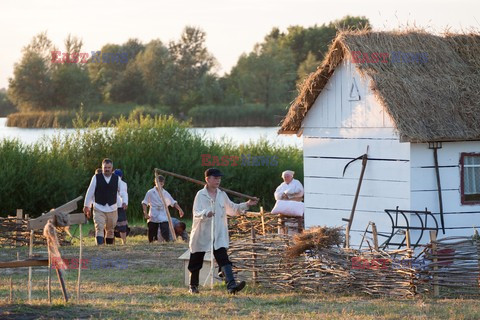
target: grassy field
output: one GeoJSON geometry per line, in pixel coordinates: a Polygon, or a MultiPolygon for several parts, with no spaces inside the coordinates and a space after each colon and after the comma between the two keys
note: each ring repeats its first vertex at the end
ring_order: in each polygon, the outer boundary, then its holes
{"type": "MultiPolygon", "coordinates": [[[[0,269],[0,319],[204,319],[401,319],[480,319],[480,306],[477,300],[455,299],[404,299],[371,298],[366,296],[336,296],[320,294],[307,294],[271,292],[248,284],[246,289],[234,297],[227,295],[224,285],[217,285],[214,289],[202,288],[200,295],[190,295],[183,283],[184,276],[182,262],[177,259],[187,248],[186,243],[148,244],[145,236],[130,237],[127,245],[95,247],[93,237],[86,238],[83,256],[88,259],[100,258],[113,263],[126,258],[125,268],[89,268],[82,271],[81,300],[77,300],[75,291],[77,275],[77,270],[67,270],[66,281],[71,300],[67,303],[63,301],[56,277],[52,278],[52,305],[47,303],[47,268],[34,268],[32,302],[27,303],[27,268],[17,269],[0,269]],[[9,281],[11,277],[14,284],[13,302],[9,303],[9,281]]],[[[63,258],[75,258],[78,254],[78,246],[62,247],[63,258]]],[[[16,249],[1,249],[0,260],[4,261],[16,259],[16,249]]],[[[39,253],[47,251],[43,247],[37,247],[34,252],[39,253]]],[[[25,257],[27,252],[26,248],[21,248],[20,257],[25,257]]]]}

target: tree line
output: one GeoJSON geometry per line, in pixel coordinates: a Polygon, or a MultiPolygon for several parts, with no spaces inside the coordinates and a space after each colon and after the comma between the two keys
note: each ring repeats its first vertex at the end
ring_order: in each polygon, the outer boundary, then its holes
{"type": "MultiPolygon", "coordinates": [[[[286,104],[293,99],[296,93],[296,85],[318,66],[337,31],[346,28],[370,28],[369,20],[364,17],[346,17],[329,23],[311,27],[291,26],[284,33],[275,27],[248,53],[242,54],[230,72],[221,77],[214,72],[218,64],[205,45],[206,33],[198,27],[186,26],[178,40],[165,43],[158,39],[143,43],[137,39],[131,39],[122,44],[105,44],[100,51],[102,55],[129,57],[121,62],[110,59],[109,64],[91,60],[99,57],[90,57],[87,63],[58,63],[58,57],[52,53],[60,51],[71,57],[78,57],[83,49],[83,41],[77,37],[69,35],[64,42],[64,51],[57,48],[48,37],[46,32],[36,35],[28,45],[24,47],[21,60],[15,64],[13,77],[9,79],[8,98],[19,111],[75,110],[83,106],[116,103],[131,103],[155,106],[167,106],[172,114],[186,116],[192,108],[200,106],[242,106],[248,104],[262,104],[266,109],[276,104],[286,104]]],[[[0,100],[5,99],[5,93],[0,92],[0,100]]]]}

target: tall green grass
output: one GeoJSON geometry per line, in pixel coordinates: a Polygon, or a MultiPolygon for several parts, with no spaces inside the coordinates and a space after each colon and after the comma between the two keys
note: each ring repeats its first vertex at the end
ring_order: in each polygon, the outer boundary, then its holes
{"type": "MultiPolygon", "coordinates": [[[[103,158],[108,157],[114,160],[114,168],[121,168],[124,172],[129,194],[129,208],[127,212],[129,218],[141,219],[141,202],[147,190],[153,186],[153,168],[160,168],[204,181],[203,174],[206,167],[202,165],[201,154],[208,154],[220,157],[224,155],[241,157],[242,155],[276,157],[278,162],[278,166],[223,166],[219,167],[225,174],[221,186],[261,198],[260,203],[267,211],[274,205],[273,192],[278,184],[282,181],[280,175],[283,170],[290,169],[297,172],[296,178],[303,180],[303,170],[302,151],[295,148],[275,146],[264,140],[256,143],[236,146],[230,141],[219,143],[207,139],[188,130],[189,124],[179,122],[172,117],[151,117],[138,114],[127,119],[123,117],[110,123],[108,128],[101,128],[101,123],[97,121],[90,124],[87,130],[77,130],[73,133],[65,136],[57,136],[33,145],[24,145],[16,140],[0,140],[0,215],[14,214],[16,208],[22,208],[27,213],[35,216],[85,193],[95,169],[99,167],[103,158]]],[[[201,186],[167,176],[165,187],[190,216],[194,197],[201,186]]],[[[87,126],[86,120],[79,115],[74,123],[79,127],[87,126]]]]}

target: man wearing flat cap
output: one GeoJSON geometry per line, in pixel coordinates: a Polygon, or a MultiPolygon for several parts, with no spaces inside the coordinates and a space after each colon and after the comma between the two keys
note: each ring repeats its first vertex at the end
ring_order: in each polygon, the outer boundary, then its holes
{"type": "Polygon", "coordinates": [[[284,182],[280,184],[274,192],[274,196],[276,200],[285,200],[302,201],[304,193],[304,189],[300,181],[293,178],[295,171],[287,170],[282,173],[282,177],[284,182]]]}
{"type": "Polygon", "coordinates": [[[212,240],[211,236],[212,226],[214,229],[213,244],[214,248],[213,254],[225,277],[228,293],[233,294],[243,289],[245,285],[244,281],[237,283],[234,278],[232,268],[232,264],[229,260],[227,250],[229,243],[227,215],[233,216],[239,214],[250,206],[257,204],[258,200],[250,200],[244,203],[236,204],[230,200],[225,192],[219,189],[221,178],[223,175],[221,171],[215,168],[210,168],[205,171],[205,177],[206,185],[202,190],[198,191],[195,197],[193,207],[193,222],[189,245],[191,253],[188,268],[190,272],[190,293],[198,293],[199,279],[200,268],[202,269],[205,252],[211,250],[212,240]]]}

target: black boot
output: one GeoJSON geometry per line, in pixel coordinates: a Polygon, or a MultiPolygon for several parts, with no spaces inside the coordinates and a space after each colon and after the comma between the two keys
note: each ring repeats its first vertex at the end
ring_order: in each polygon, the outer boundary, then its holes
{"type": "Polygon", "coordinates": [[[197,271],[190,272],[190,281],[189,292],[192,294],[198,294],[199,292],[198,288],[199,284],[199,276],[200,270],[195,270],[197,271]]]}
{"type": "Polygon", "coordinates": [[[109,245],[113,245],[114,243],[114,238],[106,238],[105,241],[106,239],[106,244],[109,245]]]}
{"type": "Polygon", "coordinates": [[[222,281],[223,280],[224,283],[227,284],[224,273],[223,272],[221,267],[219,267],[218,272],[218,279],[219,277],[222,281]]]}
{"type": "Polygon", "coordinates": [[[236,293],[244,288],[246,284],[244,280],[238,283],[235,281],[231,264],[229,264],[222,267],[222,270],[225,276],[225,280],[227,284],[227,289],[228,293],[232,294],[236,294],[236,293]]]}
{"type": "Polygon", "coordinates": [[[103,245],[104,243],[104,237],[98,236],[97,235],[96,240],[97,245],[103,245]]]}

